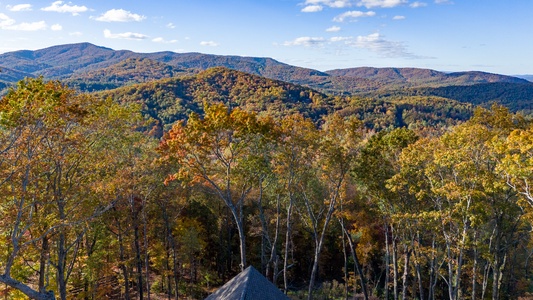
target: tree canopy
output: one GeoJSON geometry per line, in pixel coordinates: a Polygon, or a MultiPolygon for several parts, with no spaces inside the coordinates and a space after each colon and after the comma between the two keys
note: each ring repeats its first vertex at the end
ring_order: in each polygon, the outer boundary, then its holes
{"type": "MultiPolygon", "coordinates": [[[[188,90],[196,102],[153,135],[146,105],[81,93],[58,82],[39,78],[22,80],[0,100],[0,293],[8,299],[100,299],[203,298],[251,264],[291,298],[342,299],[353,297],[368,299],[507,299],[527,296],[533,289],[532,258],[533,197],[530,185],[533,179],[532,122],[502,106],[472,109],[446,100],[425,97],[367,101],[357,98],[325,97],[303,87],[295,99],[306,99],[315,110],[302,112],[303,102],[285,103],[281,100],[292,95],[280,86],[248,92],[261,99],[257,102],[244,102],[248,76],[215,70],[187,80],[197,82],[193,86],[167,79],[174,91],[188,90]],[[262,103],[279,103],[284,111],[262,110],[262,103]],[[428,108],[434,103],[447,113],[437,117],[428,108]],[[238,83],[227,90],[227,82],[238,83]]],[[[170,106],[185,103],[164,93],[157,96],[146,94],[150,99],[166,99],[170,106]]]]}

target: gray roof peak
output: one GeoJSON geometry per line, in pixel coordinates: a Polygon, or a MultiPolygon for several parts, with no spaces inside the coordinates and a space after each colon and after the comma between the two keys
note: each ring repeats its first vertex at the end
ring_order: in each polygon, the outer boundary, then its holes
{"type": "Polygon", "coordinates": [[[289,298],[284,294],[273,284],[252,266],[249,267],[237,275],[212,294],[208,296],[205,300],[279,300],[288,300],[289,298]]]}

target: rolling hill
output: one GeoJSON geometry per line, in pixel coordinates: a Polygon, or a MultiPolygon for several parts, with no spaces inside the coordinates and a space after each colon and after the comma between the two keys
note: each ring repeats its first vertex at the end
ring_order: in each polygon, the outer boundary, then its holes
{"type": "Polygon", "coordinates": [[[446,73],[428,69],[406,68],[375,68],[365,67],[334,70],[323,72],[316,70],[289,65],[269,58],[212,55],[197,53],[178,53],[170,52],[140,53],[124,50],[115,50],[86,43],[61,45],[33,51],[26,50],[5,53],[0,55],[0,68],[8,71],[0,73],[0,82],[13,83],[27,76],[31,77],[41,75],[46,78],[68,80],[78,83],[84,81],[91,82],[95,80],[94,76],[100,77],[98,82],[105,89],[122,83],[143,82],[159,78],[155,76],[146,76],[147,62],[142,59],[148,59],[168,66],[158,65],[156,69],[174,68],[181,71],[176,73],[194,73],[214,67],[224,67],[268,78],[306,86],[330,94],[349,95],[409,87],[437,87],[455,85],[469,85],[498,82],[515,83],[529,83],[526,79],[482,72],[446,73]],[[126,78],[107,78],[108,82],[104,82],[105,77],[100,74],[122,73],[121,64],[131,72],[126,78]],[[133,74],[131,66],[137,62],[138,67],[132,69],[146,74],[137,76],[133,74]]]}
{"type": "Polygon", "coordinates": [[[294,113],[300,113],[320,124],[324,116],[336,111],[343,115],[353,115],[363,120],[369,129],[380,130],[396,126],[407,126],[414,129],[429,126],[438,128],[456,124],[469,118],[472,114],[473,106],[469,104],[434,96],[423,96],[372,98],[330,96],[306,87],[221,67],[215,67],[191,76],[167,78],[95,93],[100,97],[110,97],[121,103],[138,103],[142,105],[143,113],[156,121],[151,133],[159,137],[178,120],[184,120],[192,112],[203,114],[204,104],[209,103],[221,102],[230,107],[238,107],[276,118],[294,113]]]}
{"type": "Polygon", "coordinates": [[[477,71],[463,72],[446,73],[428,69],[410,68],[381,68],[362,67],[358,68],[342,69],[327,71],[328,74],[340,77],[363,78],[377,81],[384,84],[387,88],[396,87],[418,87],[425,86],[434,87],[456,85],[469,85],[500,82],[511,83],[528,83],[527,80],[514,77],[477,71]]]}
{"type": "MultiPolygon", "coordinates": [[[[140,53],[124,50],[116,51],[108,48],[96,46],[88,43],[61,45],[33,51],[28,50],[5,53],[0,55],[0,67],[20,72],[28,76],[42,76],[53,79],[63,79],[73,76],[80,77],[91,71],[107,68],[124,60],[145,58],[165,64],[180,69],[190,69],[203,70],[213,67],[221,66],[269,78],[291,82],[296,81],[309,82],[322,81],[322,77],[329,77],[329,75],[315,70],[296,67],[281,63],[270,58],[263,58],[213,55],[194,53],[176,53],[172,52],[140,53]]],[[[10,83],[10,80],[0,74],[0,80],[10,83]]]]}
{"type": "Polygon", "coordinates": [[[129,58],[110,66],[93,70],[83,73],[77,73],[61,81],[72,87],[84,91],[89,92],[112,89],[132,84],[152,81],[167,78],[189,75],[196,73],[191,70],[181,69],[156,61],[146,58],[129,58]]]}
{"type": "Polygon", "coordinates": [[[323,114],[335,110],[346,111],[365,111],[364,101],[379,114],[388,113],[396,118],[383,117],[370,126],[374,128],[382,128],[394,124],[412,124],[417,118],[427,123],[433,116],[410,113],[418,117],[406,123],[403,115],[412,108],[397,110],[398,101],[414,107],[413,111],[430,113],[431,101],[435,101],[433,109],[446,118],[455,120],[464,119],[469,113],[470,108],[458,108],[459,114],[447,114],[444,107],[457,107],[456,101],[468,104],[488,106],[492,103],[500,103],[515,111],[533,112],[533,83],[521,78],[475,71],[450,73],[418,68],[378,68],[364,67],[332,70],[324,72],[285,64],[269,58],[212,55],[197,53],[176,53],[172,52],[140,53],[124,50],[115,50],[86,43],[55,46],[33,51],[24,50],[0,54],[0,90],[26,77],[43,76],[47,79],[58,79],[72,87],[89,92],[103,91],[121,101],[144,102],[146,113],[157,119],[163,129],[192,111],[201,111],[203,101],[227,101],[257,111],[265,110],[275,115],[299,111],[318,121],[323,114]],[[424,102],[423,108],[416,106],[413,99],[424,102]],[[358,102],[352,99],[365,99],[358,102]]]}
{"type": "Polygon", "coordinates": [[[404,94],[411,95],[415,95],[436,96],[481,106],[488,107],[495,103],[506,106],[512,111],[520,111],[529,114],[533,113],[533,84],[529,83],[497,82],[463,86],[445,86],[433,88],[418,88],[412,89],[404,94]]]}
{"type": "Polygon", "coordinates": [[[326,102],[329,97],[309,88],[230,69],[221,67],[216,67],[201,72],[195,75],[170,78],[132,85],[98,93],[102,98],[111,97],[119,102],[128,103],[139,103],[143,105],[144,113],[155,119],[165,129],[176,121],[185,118],[192,112],[202,113],[204,103],[221,102],[232,108],[238,106],[245,109],[277,116],[298,112],[316,120],[328,112],[326,102]]]}

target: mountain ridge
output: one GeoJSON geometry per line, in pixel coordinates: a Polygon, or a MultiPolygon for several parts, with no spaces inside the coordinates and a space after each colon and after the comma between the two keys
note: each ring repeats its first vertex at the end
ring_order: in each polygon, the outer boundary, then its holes
{"type": "Polygon", "coordinates": [[[514,75],[514,77],[515,77],[527,80],[531,82],[533,82],[533,74],[524,74],[520,75],[514,75]]]}
{"type": "Polygon", "coordinates": [[[477,71],[465,71],[448,73],[430,69],[414,68],[397,68],[387,67],[383,68],[365,67],[359,67],[355,68],[337,69],[325,72],[335,76],[346,76],[358,78],[363,78],[377,80],[384,83],[391,83],[396,84],[401,83],[409,85],[422,85],[426,84],[431,85],[437,83],[438,81],[458,84],[467,82],[471,82],[472,84],[500,82],[519,83],[526,83],[527,80],[511,76],[485,72],[477,71]]]}
{"type": "Polygon", "coordinates": [[[368,98],[330,96],[306,87],[222,67],[216,67],[188,76],[166,78],[94,93],[97,97],[113,99],[120,103],[134,103],[141,104],[143,114],[155,121],[149,132],[153,135],[159,137],[172,126],[174,122],[186,119],[192,111],[202,115],[205,103],[223,103],[229,107],[238,107],[262,115],[277,118],[297,113],[301,114],[319,124],[323,122],[323,117],[335,111],[346,116],[354,116],[362,120],[369,129],[381,130],[395,126],[411,126],[416,129],[428,125],[442,128],[468,119],[472,114],[473,109],[471,104],[431,95],[400,97],[368,98]]]}
{"type": "Polygon", "coordinates": [[[179,53],[168,51],[149,53],[139,53],[128,50],[117,50],[88,43],[58,45],[37,50],[22,50],[0,54],[0,68],[10,70],[9,74],[0,73],[0,80],[6,83],[12,83],[20,80],[22,76],[28,77],[43,76],[50,79],[67,79],[74,76],[79,78],[81,74],[100,69],[104,69],[128,59],[136,59],[147,58],[180,69],[189,69],[198,71],[220,66],[268,78],[306,86],[314,89],[333,94],[354,94],[401,87],[435,87],[453,85],[469,85],[481,83],[498,82],[530,83],[525,79],[510,76],[477,71],[447,73],[429,69],[413,68],[385,68],[359,67],[324,71],[290,65],[268,57],[256,57],[229,55],[216,55],[193,52],[187,53],[179,53]]]}

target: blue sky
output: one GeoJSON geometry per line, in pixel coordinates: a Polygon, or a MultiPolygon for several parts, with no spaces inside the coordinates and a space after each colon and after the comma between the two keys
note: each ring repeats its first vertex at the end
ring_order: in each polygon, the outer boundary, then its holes
{"type": "Polygon", "coordinates": [[[533,0],[525,0],[275,0],[190,0],[156,1],[137,0],[10,1],[0,0],[0,52],[28,49],[33,50],[60,44],[87,42],[119,50],[124,49],[140,52],[172,51],[177,52],[198,52],[211,54],[268,57],[293,65],[322,70],[365,66],[380,67],[409,67],[428,68],[443,71],[461,71],[476,70],[510,75],[533,74],[533,0]]]}

